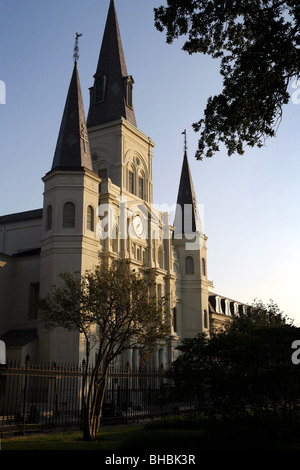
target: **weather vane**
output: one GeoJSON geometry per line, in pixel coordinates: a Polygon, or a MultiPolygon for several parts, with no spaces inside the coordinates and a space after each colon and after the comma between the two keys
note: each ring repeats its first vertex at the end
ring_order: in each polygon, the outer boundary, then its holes
{"type": "Polygon", "coordinates": [[[82,33],[76,33],[75,43],[74,45],[74,49],[73,58],[75,62],[77,62],[79,58],[79,37],[83,36],[82,35],[82,33]]]}
{"type": "Polygon", "coordinates": [[[186,130],[185,130],[181,133],[185,136],[184,139],[184,150],[186,153],[187,149],[187,141],[186,130]]]}

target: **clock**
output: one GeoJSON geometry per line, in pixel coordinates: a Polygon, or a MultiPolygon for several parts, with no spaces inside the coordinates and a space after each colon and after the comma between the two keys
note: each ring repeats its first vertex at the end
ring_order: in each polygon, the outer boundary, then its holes
{"type": "Polygon", "coordinates": [[[135,234],[139,237],[143,234],[144,230],[144,224],[143,220],[140,215],[136,215],[133,220],[133,227],[135,234]]]}

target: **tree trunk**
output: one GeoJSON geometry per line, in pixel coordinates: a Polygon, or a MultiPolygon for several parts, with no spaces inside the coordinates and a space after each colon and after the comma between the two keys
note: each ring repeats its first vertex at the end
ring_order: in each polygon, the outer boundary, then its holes
{"type": "Polygon", "coordinates": [[[104,396],[106,388],[108,371],[106,371],[101,378],[98,385],[94,376],[90,385],[90,389],[88,393],[88,399],[84,401],[84,405],[83,414],[84,418],[83,431],[83,437],[85,441],[91,441],[96,440],[99,430],[104,396]]]}
{"type": "Polygon", "coordinates": [[[89,366],[90,350],[90,343],[87,336],[86,337],[86,360],[83,360],[82,364],[84,368],[84,371],[82,385],[82,420],[81,426],[84,432],[85,427],[86,407],[87,406],[85,394],[86,394],[86,388],[88,373],[89,366]]]}

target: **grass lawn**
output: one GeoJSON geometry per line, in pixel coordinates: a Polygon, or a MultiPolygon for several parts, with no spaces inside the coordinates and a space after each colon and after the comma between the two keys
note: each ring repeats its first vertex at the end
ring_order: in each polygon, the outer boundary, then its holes
{"type": "Polygon", "coordinates": [[[98,450],[116,450],[126,436],[128,438],[143,429],[144,425],[121,425],[119,426],[114,426],[102,427],[99,434],[99,438],[94,442],[86,442],[83,440],[81,431],[76,431],[54,432],[35,434],[23,436],[16,436],[8,438],[3,437],[1,441],[1,449],[4,450],[98,450]]]}
{"type": "Polygon", "coordinates": [[[158,419],[156,423],[119,425],[101,427],[98,439],[94,442],[87,442],[83,441],[81,432],[63,432],[39,434],[6,438],[1,438],[1,450],[78,450],[119,451],[135,450],[142,453],[153,452],[189,453],[216,450],[300,450],[300,444],[299,436],[290,437],[286,439],[265,437],[256,434],[255,430],[245,434],[231,430],[220,432],[217,428],[208,430],[204,428],[188,429],[174,423],[169,426],[165,424],[161,427],[158,419]]]}

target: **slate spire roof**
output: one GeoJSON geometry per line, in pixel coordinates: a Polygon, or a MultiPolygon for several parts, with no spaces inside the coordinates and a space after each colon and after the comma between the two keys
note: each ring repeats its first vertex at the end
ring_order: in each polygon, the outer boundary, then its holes
{"type": "Polygon", "coordinates": [[[177,200],[177,205],[174,222],[174,236],[179,235],[197,233],[202,233],[200,217],[197,205],[196,197],[186,150],[185,149],[184,155],[177,200]]]}
{"type": "Polygon", "coordinates": [[[133,106],[128,98],[127,91],[128,82],[133,83],[132,77],[128,76],[118,21],[114,4],[114,0],[110,0],[110,4],[104,33],[96,72],[94,76],[94,85],[90,89],[90,106],[87,121],[87,126],[90,127],[117,120],[123,117],[136,127],[136,121],[133,106]]]}
{"type": "Polygon", "coordinates": [[[92,171],[92,165],[85,116],[77,66],[77,61],[75,61],[64,110],[60,128],[55,152],[53,160],[52,169],[59,168],[61,169],[80,168],[84,167],[92,171]]]}

